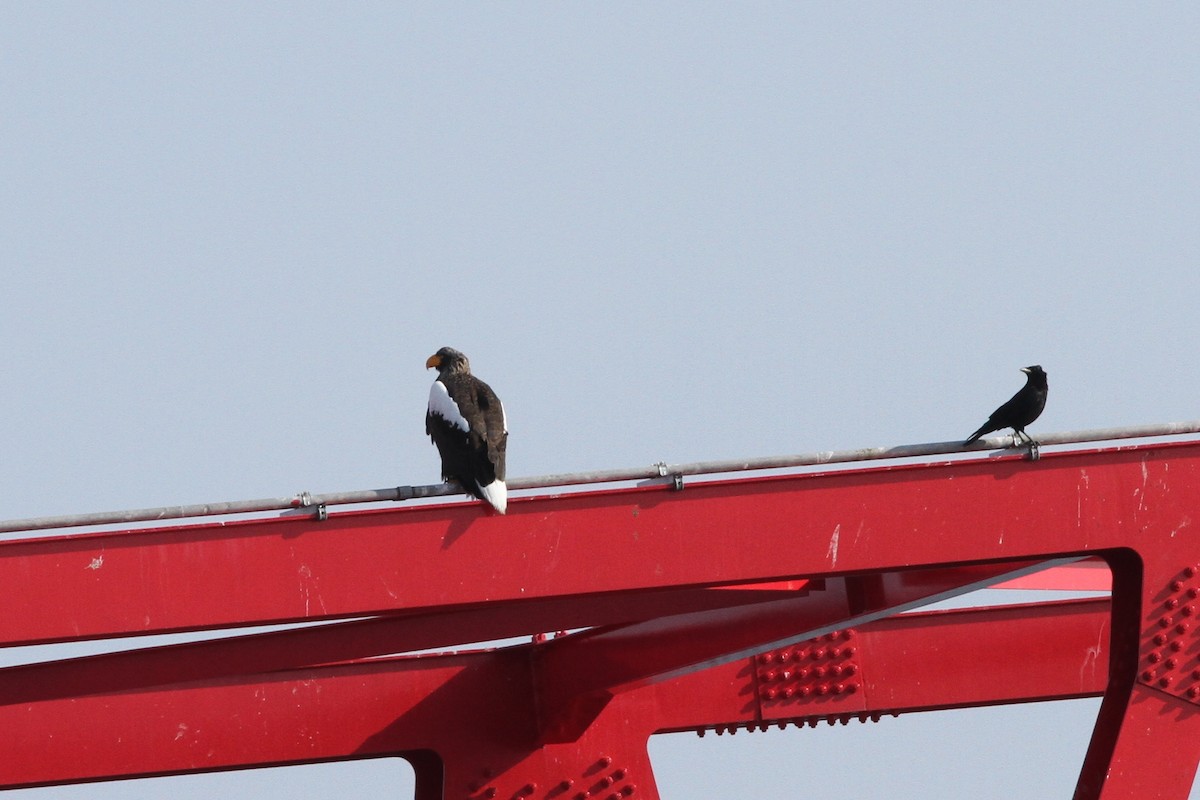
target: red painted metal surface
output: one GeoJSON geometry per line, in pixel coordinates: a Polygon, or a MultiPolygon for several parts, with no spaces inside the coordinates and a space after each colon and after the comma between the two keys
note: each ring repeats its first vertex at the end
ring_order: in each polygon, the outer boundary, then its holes
{"type": "Polygon", "coordinates": [[[1186,797],[1200,755],[1200,666],[1196,624],[1200,555],[1190,528],[1200,502],[1200,443],[1182,443],[1046,454],[1035,463],[1014,457],[690,484],[681,492],[649,487],[514,499],[503,518],[466,503],[336,514],[326,521],[292,518],[24,540],[0,544],[0,583],[8,612],[0,618],[0,645],[62,642],[289,622],[357,620],[303,629],[0,670],[0,786],[21,786],[403,753],[415,764],[419,797],[528,798],[658,797],[644,743],[655,730],[755,728],[931,709],[1104,694],[1100,716],[1081,772],[1077,798],[1186,797]],[[1097,587],[1111,570],[1112,599],[894,616],[911,605],[1006,581],[1045,581],[1030,570],[1053,564],[1072,586],[1097,587]],[[592,630],[520,647],[443,656],[385,657],[392,653],[581,627],[592,630]],[[1087,566],[1080,558],[1101,559],[1109,571],[1087,566]]]}

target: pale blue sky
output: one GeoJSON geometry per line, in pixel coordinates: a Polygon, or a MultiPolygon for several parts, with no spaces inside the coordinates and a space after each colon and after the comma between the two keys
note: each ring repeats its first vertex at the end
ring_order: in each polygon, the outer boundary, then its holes
{"type": "MultiPolygon", "coordinates": [[[[1200,284],[1200,8],[1188,4],[1034,3],[468,4],[55,2],[0,5],[0,338],[6,345],[1,518],[436,482],[439,462],[423,431],[427,356],[443,344],[463,349],[508,407],[511,476],[963,438],[1022,383],[1018,367],[1041,362],[1050,374],[1051,401],[1032,432],[1194,419],[1200,383],[1190,365],[1200,284]]],[[[778,795],[835,778],[848,797],[1068,797],[1097,704],[1077,703],[920,716],[818,731],[662,740],[652,747],[665,797],[778,795]]],[[[171,783],[175,797],[260,796],[329,797],[361,778],[358,796],[393,797],[407,771],[385,763],[190,778],[171,783]]],[[[139,784],[17,793],[35,799],[159,796],[139,784]]]]}

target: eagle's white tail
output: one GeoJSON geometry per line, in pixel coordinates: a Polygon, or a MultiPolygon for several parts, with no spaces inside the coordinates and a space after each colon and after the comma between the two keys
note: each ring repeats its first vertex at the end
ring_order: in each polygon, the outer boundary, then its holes
{"type": "Polygon", "coordinates": [[[507,488],[505,482],[500,480],[495,480],[486,486],[480,487],[482,494],[487,501],[498,513],[505,514],[507,505],[507,488]]]}

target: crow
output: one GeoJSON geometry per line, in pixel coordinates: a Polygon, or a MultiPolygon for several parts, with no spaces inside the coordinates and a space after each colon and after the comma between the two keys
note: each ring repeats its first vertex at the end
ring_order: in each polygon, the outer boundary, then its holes
{"type": "Polygon", "coordinates": [[[1025,432],[1024,428],[1039,417],[1045,406],[1048,391],[1047,374],[1040,365],[1033,365],[1020,370],[1028,375],[1026,384],[1010,399],[994,411],[985,423],[965,441],[963,445],[968,445],[988,433],[1012,427],[1015,436],[1020,436],[1032,444],[1032,440],[1025,432]]]}

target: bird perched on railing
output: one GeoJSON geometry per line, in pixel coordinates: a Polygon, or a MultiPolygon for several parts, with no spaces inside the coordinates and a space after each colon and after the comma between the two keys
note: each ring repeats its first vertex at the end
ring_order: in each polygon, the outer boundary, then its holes
{"type": "Polygon", "coordinates": [[[1020,436],[1032,444],[1032,440],[1025,432],[1025,427],[1037,419],[1045,407],[1048,391],[1047,374],[1040,365],[1032,365],[1021,369],[1027,376],[1026,384],[1011,398],[992,413],[987,421],[965,441],[964,445],[970,444],[985,434],[1007,428],[1013,428],[1015,438],[1020,436]]]}
{"type": "Polygon", "coordinates": [[[465,490],[476,497],[489,503],[498,513],[505,514],[507,504],[507,490],[505,482],[505,466],[507,435],[506,417],[501,401],[490,387],[471,373],[468,359],[464,354],[450,347],[442,347],[426,361],[426,368],[436,368],[439,374],[430,391],[426,420],[426,431],[436,446],[441,456],[443,479],[455,481],[465,490]]]}

